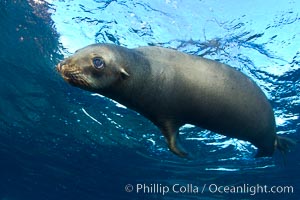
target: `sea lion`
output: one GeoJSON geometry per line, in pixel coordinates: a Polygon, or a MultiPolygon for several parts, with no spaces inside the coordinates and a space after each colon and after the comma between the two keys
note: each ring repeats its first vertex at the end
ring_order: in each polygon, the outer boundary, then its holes
{"type": "Polygon", "coordinates": [[[131,49],[111,44],[93,44],[79,50],[74,54],[57,65],[56,69],[68,83],[79,88],[104,95],[138,112],[150,120],[159,128],[166,139],[169,148],[172,152],[181,157],[187,157],[188,153],[181,147],[178,137],[179,128],[185,124],[192,124],[227,136],[249,141],[259,149],[256,157],[271,156],[276,148],[283,152],[287,151],[291,141],[285,138],[276,135],[276,128],[274,114],[270,104],[262,90],[247,76],[229,66],[219,62],[183,53],[170,49],[150,46],[131,49]]]}

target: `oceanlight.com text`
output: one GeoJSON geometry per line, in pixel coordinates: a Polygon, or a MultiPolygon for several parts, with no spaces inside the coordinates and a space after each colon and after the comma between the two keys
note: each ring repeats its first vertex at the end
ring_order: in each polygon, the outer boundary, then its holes
{"type": "Polygon", "coordinates": [[[156,183],[151,184],[141,183],[135,184],[127,184],[125,187],[125,191],[129,193],[144,194],[157,194],[166,195],[170,193],[177,194],[202,194],[206,193],[217,194],[248,194],[252,196],[258,194],[294,194],[294,186],[272,186],[256,184],[256,185],[245,184],[239,185],[231,185],[205,184],[201,185],[189,184],[178,184],[168,185],[156,183]]]}

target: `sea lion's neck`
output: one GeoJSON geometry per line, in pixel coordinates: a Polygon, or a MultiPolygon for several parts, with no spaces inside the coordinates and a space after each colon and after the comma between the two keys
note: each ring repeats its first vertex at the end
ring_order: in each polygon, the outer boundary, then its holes
{"type": "Polygon", "coordinates": [[[161,103],[157,95],[168,95],[169,91],[165,88],[166,82],[173,82],[175,72],[174,72],[173,68],[165,68],[159,61],[155,61],[155,54],[153,58],[149,55],[145,53],[136,49],[124,49],[126,50],[117,53],[123,58],[119,59],[125,62],[124,68],[129,75],[130,76],[122,80],[122,78],[115,82],[111,87],[106,89],[98,92],[103,95],[114,100],[127,107],[136,111],[150,119],[150,120],[156,116],[149,116],[152,112],[150,112],[158,108],[161,103]]]}

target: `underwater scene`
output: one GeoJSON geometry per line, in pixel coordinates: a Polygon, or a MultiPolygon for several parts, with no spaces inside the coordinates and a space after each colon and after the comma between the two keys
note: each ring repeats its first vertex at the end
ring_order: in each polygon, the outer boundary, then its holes
{"type": "Polygon", "coordinates": [[[231,0],[225,1],[215,0],[64,0],[0,0],[0,65],[1,69],[0,80],[0,200],[104,200],[203,199],[207,200],[226,199],[247,199],[298,200],[300,196],[300,146],[300,36],[300,1],[258,0],[247,1],[231,0]],[[107,43],[125,47],[130,49],[145,46],[157,46],[172,49],[192,55],[207,58],[229,65],[252,79],[262,90],[272,106],[275,117],[277,135],[291,139],[296,143],[286,155],[276,150],[273,156],[256,158],[257,148],[249,142],[232,137],[228,137],[191,124],[182,125],[179,133],[182,146],[192,155],[192,159],[181,158],[170,151],[164,137],[159,128],[141,114],[117,102],[102,95],[77,88],[65,82],[56,67],[62,60],[74,54],[77,50],[94,43],[107,43]]]}

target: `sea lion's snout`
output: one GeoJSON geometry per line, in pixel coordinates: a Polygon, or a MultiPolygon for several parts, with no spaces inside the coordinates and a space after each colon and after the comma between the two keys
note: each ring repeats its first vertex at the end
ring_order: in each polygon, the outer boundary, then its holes
{"type": "Polygon", "coordinates": [[[66,61],[65,60],[61,61],[61,62],[57,64],[56,69],[58,72],[63,73],[66,68],[68,68],[67,65],[66,61]]]}
{"type": "Polygon", "coordinates": [[[60,72],[62,68],[60,63],[58,63],[56,67],[56,69],[59,73],[60,72]]]}
{"type": "Polygon", "coordinates": [[[64,79],[64,80],[68,82],[71,80],[69,79],[74,79],[73,73],[70,69],[70,67],[65,63],[67,62],[63,61],[59,63],[58,63],[56,67],[57,72],[59,72],[64,79]]]}
{"type": "Polygon", "coordinates": [[[56,68],[57,72],[59,72],[63,77],[64,78],[68,77],[69,78],[70,78],[69,75],[73,74],[79,70],[77,68],[75,71],[75,67],[71,65],[69,64],[71,63],[69,63],[64,60],[62,61],[61,62],[57,64],[56,68]]]}
{"type": "Polygon", "coordinates": [[[60,73],[62,75],[64,75],[64,73],[68,67],[67,66],[64,61],[61,62],[56,65],[56,71],[60,73]]]}
{"type": "Polygon", "coordinates": [[[79,87],[84,89],[87,87],[91,87],[88,81],[89,81],[89,78],[83,73],[81,68],[76,66],[76,64],[71,64],[73,63],[68,60],[64,60],[57,64],[56,69],[60,74],[65,81],[74,86],[79,87]]]}

